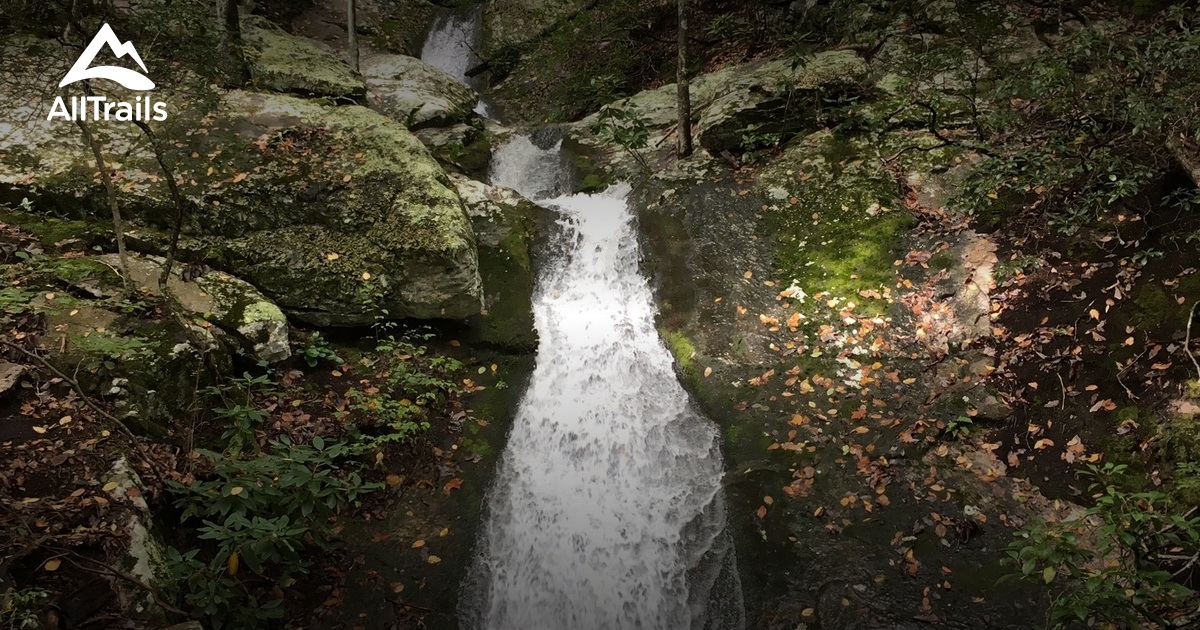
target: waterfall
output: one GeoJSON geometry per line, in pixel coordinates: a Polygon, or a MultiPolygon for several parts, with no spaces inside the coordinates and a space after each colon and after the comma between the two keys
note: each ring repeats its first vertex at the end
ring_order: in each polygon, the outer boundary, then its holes
{"type": "MultiPolygon", "coordinates": [[[[467,76],[467,72],[480,63],[478,52],[482,33],[481,21],[483,4],[456,10],[447,10],[439,14],[422,48],[421,61],[440,69],[478,91],[483,87],[481,81],[467,76]]],[[[487,103],[481,98],[475,109],[477,113],[487,118],[494,118],[487,103]]]]}
{"type": "Polygon", "coordinates": [[[535,322],[540,338],[536,367],[518,410],[488,503],[473,566],[464,582],[458,611],[462,627],[483,630],[741,629],[744,614],[721,488],[723,472],[716,428],[694,410],[673,369],[672,357],[655,332],[652,291],[639,269],[639,246],[624,184],[599,194],[560,195],[562,158],[556,145],[544,149],[520,134],[494,153],[492,182],[512,187],[559,214],[559,235],[541,269],[534,304],[535,322]]]}

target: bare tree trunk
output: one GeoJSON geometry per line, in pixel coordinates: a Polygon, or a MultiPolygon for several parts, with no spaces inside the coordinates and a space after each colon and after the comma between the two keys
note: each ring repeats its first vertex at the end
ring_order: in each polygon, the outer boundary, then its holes
{"type": "Polygon", "coordinates": [[[348,48],[351,65],[355,71],[360,71],[359,56],[359,51],[357,33],[356,0],[347,0],[347,18],[348,48]]]}
{"type": "Polygon", "coordinates": [[[693,151],[691,132],[692,124],[691,120],[690,89],[687,76],[687,51],[688,33],[687,22],[688,0],[677,0],[678,10],[678,48],[677,71],[677,109],[678,115],[677,134],[677,153],[680,158],[688,157],[693,151]]]}
{"type": "Polygon", "coordinates": [[[247,65],[243,49],[243,44],[240,20],[239,0],[224,0],[222,16],[224,26],[226,51],[235,64],[234,73],[234,79],[236,83],[243,84],[249,81],[249,69],[247,65]]]}
{"type": "MultiPolygon", "coordinates": [[[[103,184],[106,190],[107,199],[111,212],[118,249],[120,269],[124,290],[129,292],[129,280],[127,256],[124,238],[123,222],[111,173],[103,157],[101,144],[92,132],[89,125],[82,116],[75,121],[82,133],[84,139],[92,154],[103,184]]],[[[70,98],[68,94],[64,90],[64,98],[70,98]]]]}
{"type": "Polygon", "coordinates": [[[150,142],[150,147],[165,178],[176,212],[169,246],[159,281],[160,286],[165,286],[170,277],[172,269],[177,253],[179,240],[187,212],[187,206],[179,189],[173,169],[167,164],[157,138],[153,133],[148,124],[142,121],[134,120],[134,124],[137,125],[150,142]]]}

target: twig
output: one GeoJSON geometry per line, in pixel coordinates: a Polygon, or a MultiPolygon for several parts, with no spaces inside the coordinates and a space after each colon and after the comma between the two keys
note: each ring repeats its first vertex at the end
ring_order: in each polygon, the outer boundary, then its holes
{"type": "Polygon", "coordinates": [[[152,459],[139,438],[120,420],[91,399],[77,381],[69,377],[41,356],[7,340],[0,339],[1,344],[33,360],[69,384],[85,403],[125,434],[132,442],[140,455],[153,471],[160,481],[164,481],[166,478],[163,472],[156,462],[152,459]]]}
{"type": "Polygon", "coordinates": [[[1056,372],[1056,376],[1057,376],[1060,383],[1061,396],[1061,400],[1059,409],[1064,411],[1065,407],[1065,385],[1060,372],[1056,372]]]}
{"type": "Polygon", "coordinates": [[[156,604],[166,612],[186,618],[191,619],[195,617],[163,601],[155,589],[135,576],[124,571],[87,557],[81,555],[71,550],[65,550],[60,556],[70,555],[73,563],[82,570],[93,572],[100,572],[94,569],[88,569],[80,564],[78,560],[83,560],[98,566],[102,571],[127,581],[145,590],[154,600],[156,604]]]}
{"type": "Polygon", "coordinates": [[[1197,300],[1189,311],[1189,316],[1186,328],[1186,332],[1184,348],[1196,369],[1198,379],[1200,379],[1200,364],[1190,347],[1191,337],[1192,321],[1195,317],[1197,306],[1200,306],[1200,300],[1197,300]]]}

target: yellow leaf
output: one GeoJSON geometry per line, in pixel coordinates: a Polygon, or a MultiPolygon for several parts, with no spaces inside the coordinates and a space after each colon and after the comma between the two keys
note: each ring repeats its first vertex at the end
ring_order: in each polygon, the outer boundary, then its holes
{"type": "Polygon", "coordinates": [[[411,548],[416,549],[421,548],[425,546],[425,541],[422,539],[418,539],[412,543],[411,548]]]}
{"type": "Polygon", "coordinates": [[[103,492],[110,492],[120,486],[117,482],[111,481],[103,486],[103,492]]]}
{"type": "Polygon", "coordinates": [[[1089,312],[1090,317],[1095,320],[1099,321],[1100,317],[1099,311],[1095,309],[1091,309],[1089,312]]]}
{"type": "Polygon", "coordinates": [[[48,560],[44,563],[43,568],[45,571],[50,572],[56,571],[61,565],[61,560],[55,558],[48,560]]]}
{"type": "Polygon", "coordinates": [[[440,562],[441,561],[440,557],[439,557],[435,555],[430,555],[427,559],[427,563],[433,565],[431,564],[436,564],[440,562]]]}
{"type": "Polygon", "coordinates": [[[369,281],[372,277],[370,273],[368,272],[363,272],[361,276],[364,281],[369,281]]]}
{"type": "Polygon", "coordinates": [[[334,261],[339,259],[341,255],[336,252],[330,252],[325,256],[328,261],[334,261]]]}
{"type": "Polygon", "coordinates": [[[240,494],[243,490],[243,487],[238,486],[234,486],[229,492],[230,496],[236,496],[240,494]]]}
{"type": "Polygon", "coordinates": [[[708,377],[711,376],[712,372],[713,371],[711,367],[706,367],[704,373],[704,377],[708,377]]]}
{"type": "Polygon", "coordinates": [[[228,575],[232,576],[236,574],[238,570],[239,564],[239,557],[237,552],[232,552],[227,561],[227,571],[228,575]]]}
{"type": "Polygon", "coordinates": [[[32,427],[34,431],[35,432],[39,434],[43,434],[47,432],[47,428],[43,426],[35,426],[33,427],[32,427]]]}

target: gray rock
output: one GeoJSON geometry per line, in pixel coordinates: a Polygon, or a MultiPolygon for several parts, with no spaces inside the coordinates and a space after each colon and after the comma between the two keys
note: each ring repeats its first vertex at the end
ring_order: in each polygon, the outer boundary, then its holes
{"type": "Polygon", "coordinates": [[[473,111],[479,97],[470,87],[441,70],[413,57],[377,54],[362,60],[362,70],[366,80],[368,102],[371,107],[414,130],[429,127],[446,127],[467,121],[474,115],[473,111]]]}
{"type": "Polygon", "coordinates": [[[292,35],[262,17],[248,15],[243,21],[243,31],[252,81],[260,89],[314,96],[342,97],[361,102],[366,93],[366,85],[362,76],[357,73],[330,48],[311,39],[292,35]]]}
{"type": "MultiPolygon", "coordinates": [[[[291,357],[287,320],[277,305],[247,282],[220,271],[209,271],[189,282],[179,279],[177,266],[165,286],[166,293],[183,309],[194,316],[212,321],[240,340],[256,359],[272,363],[291,357]]],[[[155,256],[149,257],[130,256],[128,260],[128,271],[131,282],[157,292],[164,259],[155,256]]],[[[104,263],[115,267],[119,266],[119,258],[115,253],[98,257],[104,263]]]]}

